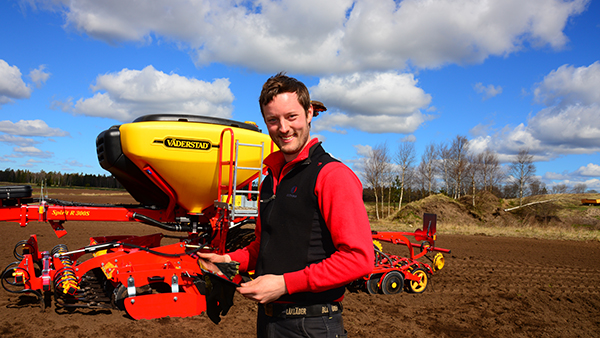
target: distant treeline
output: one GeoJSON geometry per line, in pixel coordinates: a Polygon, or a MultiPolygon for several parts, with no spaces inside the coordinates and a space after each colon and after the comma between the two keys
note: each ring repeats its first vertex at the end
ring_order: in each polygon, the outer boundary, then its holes
{"type": "Polygon", "coordinates": [[[39,185],[43,184],[48,187],[90,187],[105,188],[122,189],[123,187],[113,176],[97,175],[78,173],[44,172],[46,171],[36,172],[32,172],[28,170],[15,170],[8,168],[0,172],[0,181],[19,184],[35,185],[39,185]]]}

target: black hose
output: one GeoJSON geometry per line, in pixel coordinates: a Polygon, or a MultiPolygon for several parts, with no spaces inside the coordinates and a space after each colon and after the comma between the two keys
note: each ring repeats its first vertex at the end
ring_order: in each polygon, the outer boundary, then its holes
{"type": "Polygon", "coordinates": [[[18,267],[20,262],[13,262],[8,265],[2,272],[0,276],[0,282],[5,290],[10,293],[20,294],[23,293],[32,293],[42,301],[43,297],[41,293],[35,290],[30,289],[14,290],[9,289],[5,284],[5,282],[12,286],[25,286],[20,284],[8,281],[6,274],[18,269],[23,271],[28,274],[26,270],[18,267]],[[9,268],[14,267],[11,269],[9,268]]]}
{"type": "Polygon", "coordinates": [[[15,246],[13,250],[13,253],[14,257],[20,261],[23,259],[23,255],[19,254],[17,251],[19,247],[23,246],[27,246],[33,249],[33,248],[30,243],[26,240],[20,240],[15,246]]]}
{"type": "Polygon", "coordinates": [[[202,247],[196,248],[190,251],[187,251],[183,253],[179,254],[170,254],[157,251],[144,247],[129,243],[120,243],[122,246],[127,247],[136,248],[140,250],[148,252],[148,253],[160,256],[169,257],[179,257],[187,255],[191,255],[197,252],[202,249],[202,247]]]}
{"type": "Polygon", "coordinates": [[[160,222],[144,215],[136,213],[134,213],[132,217],[133,219],[138,220],[146,224],[152,225],[169,231],[184,232],[190,232],[193,230],[191,226],[187,225],[188,226],[178,225],[172,225],[160,222]]]}
{"type": "MultiPolygon", "coordinates": [[[[10,292],[14,292],[14,290],[11,290],[7,288],[4,284],[5,280],[9,285],[16,286],[23,286],[16,283],[11,282],[6,278],[10,278],[10,276],[6,276],[4,275],[13,271],[17,269],[20,262],[13,262],[8,265],[2,272],[0,276],[3,288],[7,291],[10,292]],[[13,269],[9,270],[12,266],[16,266],[16,268],[11,268],[13,269]]],[[[23,269],[24,272],[27,273],[27,271],[23,269]]]]}

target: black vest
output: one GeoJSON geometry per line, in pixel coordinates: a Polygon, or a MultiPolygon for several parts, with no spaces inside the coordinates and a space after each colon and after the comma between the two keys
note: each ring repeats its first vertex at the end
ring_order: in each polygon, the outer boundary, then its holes
{"type": "MultiPolygon", "coordinates": [[[[319,209],[317,198],[314,191],[318,174],[326,164],[335,161],[318,143],[311,147],[308,158],[302,162],[298,163],[281,179],[276,191],[273,195],[273,178],[272,173],[266,176],[262,184],[260,209],[261,225],[261,242],[256,267],[257,276],[268,274],[280,274],[301,270],[312,264],[317,263],[330,256],[336,251],[329,231],[319,209]]],[[[317,303],[334,301],[343,296],[345,287],[341,287],[318,293],[306,292],[283,296],[278,300],[299,303],[317,303]]]]}

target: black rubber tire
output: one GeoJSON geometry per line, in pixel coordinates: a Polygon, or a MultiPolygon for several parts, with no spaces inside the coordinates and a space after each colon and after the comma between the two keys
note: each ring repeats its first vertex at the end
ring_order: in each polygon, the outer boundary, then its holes
{"type": "Polygon", "coordinates": [[[369,294],[378,294],[380,293],[380,289],[379,282],[381,278],[381,274],[374,274],[376,275],[372,275],[368,281],[366,281],[366,289],[369,294]]]}
{"type": "Polygon", "coordinates": [[[381,283],[381,289],[382,293],[388,295],[397,294],[403,291],[404,285],[404,277],[399,271],[393,270],[395,271],[391,271],[385,275],[381,283]]]}

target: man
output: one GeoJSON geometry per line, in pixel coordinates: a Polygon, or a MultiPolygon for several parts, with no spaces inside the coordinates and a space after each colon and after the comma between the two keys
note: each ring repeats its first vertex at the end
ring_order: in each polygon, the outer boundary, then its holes
{"type": "Polygon", "coordinates": [[[205,263],[239,262],[241,271],[255,270],[256,278],[241,285],[236,291],[259,304],[256,334],[260,337],[303,337],[306,331],[312,337],[345,337],[340,305],[347,283],[372,272],[374,258],[370,227],[362,199],[362,187],[360,181],[349,168],[326,153],[316,138],[310,140],[310,126],[314,113],[307,88],[302,82],[281,73],[268,79],[264,85],[259,100],[261,111],[271,138],[280,150],[268,156],[264,161],[269,173],[265,178],[261,187],[259,218],[256,227],[256,240],[247,247],[225,255],[200,254],[205,263]]]}

